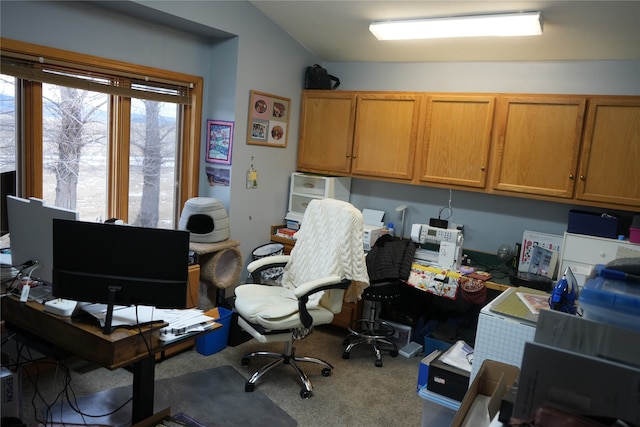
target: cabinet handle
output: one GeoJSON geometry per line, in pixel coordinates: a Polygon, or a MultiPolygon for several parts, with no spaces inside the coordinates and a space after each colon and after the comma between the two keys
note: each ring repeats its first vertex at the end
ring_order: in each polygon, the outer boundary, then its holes
{"type": "Polygon", "coordinates": [[[485,171],[485,167],[483,165],[481,168],[481,171],[485,171]]]}
{"type": "Polygon", "coordinates": [[[580,178],[580,180],[585,180],[585,176],[583,175],[581,175],[580,178]]]}
{"type": "Polygon", "coordinates": [[[573,180],[574,178],[573,174],[570,174],[569,177],[570,180],[573,180]]]}
{"type": "Polygon", "coordinates": [[[350,154],[347,154],[346,157],[349,158],[350,158],[350,154]]]}

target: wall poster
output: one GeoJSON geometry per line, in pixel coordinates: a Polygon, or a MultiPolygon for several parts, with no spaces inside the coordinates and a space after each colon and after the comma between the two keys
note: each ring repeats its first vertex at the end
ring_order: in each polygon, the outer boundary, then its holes
{"type": "Polygon", "coordinates": [[[230,165],[232,152],[234,122],[215,120],[207,120],[207,139],[206,162],[213,163],[218,163],[230,165]]]}

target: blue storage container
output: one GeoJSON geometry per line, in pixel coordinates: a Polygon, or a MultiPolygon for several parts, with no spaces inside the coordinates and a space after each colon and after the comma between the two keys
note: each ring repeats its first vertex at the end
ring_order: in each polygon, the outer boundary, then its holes
{"type": "Polygon", "coordinates": [[[584,312],[584,317],[591,320],[623,327],[640,331],[640,285],[623,281],[606,278],[601,276],[598,276],[587,281],[581,292],[579,299],[579,303],[584,312]]]}
{"type": "Polygon", "coordinates": [[[582,234],[608,238],[617,238],[618,234],[618,218],[607,214],[576,210],[570,210],[568,217],[568,225],[567,230],[569,233],[582,234]]]}
{"type": "Polygon", "coordinates": [[[218,307],[213,310],[217,310],[220,317],[215,319],[216,322],[222,324],[222,328],[217,328],[206,334],[201,336],[196,339],[196,348],[199,354],[210,355],[222,350],[227,346],[230,328],[232,313],[232,311],[222,307],[218,307]]]}

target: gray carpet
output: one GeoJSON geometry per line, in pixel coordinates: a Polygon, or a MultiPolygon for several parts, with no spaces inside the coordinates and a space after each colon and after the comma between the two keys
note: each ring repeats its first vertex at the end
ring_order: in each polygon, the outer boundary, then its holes
{"type": "MultiPolygon", "coordinates": [[[[244,388],[245,379],[237,370],[230,366],[222,366],[156,381],[155,387],[155,413],[169,406],[172,414],[183,413],[207,427],[256,426],[271,425],[284,427],[297,426],[297,422],[261,392],[245,393],[244,388]]],[[[131,386],[123,386],[78,398],[74,405],[86,414],[94,415],[111,413],[131,397],[131,386]]],[[[83,424],[88,422],[113,426],[123,426],[130,425],[131,413],[131,403],[109,416],[99,417],[83,417],[72,408],[68,402],[63,402],[52,409],[53,421],[59,422],[83,424]]]]}
{"type": "MultiPolygon", "coordinates": [[[[296,421],[300,427],[328,427],[348,425],[354,427],[381,427],[410,426],[449,427],[455,412],[419,397],[416,388],[420,356],[409,358],[383,356],[384,367],[375,367],[373,351],[365,346],[355,347],[349,360],[341,359],[346,331],[330,326],[319,327],[306,339],[296,342],[296,354],[323,358],[334,366],[332,376],[324,378],[321,374],[321,368],[312,364],[305,364],[304,368],[313,383],[313,396],[305,401],[299,397],[301,386],[291,366],[281,365],[272,370],[259,381],[254,393],[246,393],[251,396],[260,391],[296,421]]],[[[42,415],[45,407],[54,403],[67,383],[69,399],[78,398],[131,384],[133,374],[123,369],[111,371],[80,361],[76,363],[67,363],[69,374],[62,366],[57,372],[53,368],[32,377],[23,377],[23,421],[30,427],[42,415]]],[[[217,353],[205,357],[193,349],[169,358],[156,366],[156,379],[158,383],[171,378],[193,373],[197,376],[215,367],[231,366],[243,376],[235,385],[242,395],[246,379],[268,360],[257,358],[247,367],[242,367],[241,358],[246,353],[259,350],[282,351],[282,343],[262,344],[253,340],[234,347],[230,346],[217,353]]],[[[221,392],[213,381],[203,398],[212,398],[221,392]]],[[[172,413],[181,405],[184,395],[171,400],[172,413]]]]}

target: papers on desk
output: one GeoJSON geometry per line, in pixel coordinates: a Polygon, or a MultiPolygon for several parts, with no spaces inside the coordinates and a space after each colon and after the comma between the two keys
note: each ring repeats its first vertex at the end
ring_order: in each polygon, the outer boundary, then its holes
{"type": "MultiPolygon", "coordinates": [[[[187,337],[189,335],[207,330],[213,328],[215,323],[213,318],[205,315],[203,311],[199,309],[160,309],[155,307],[138,305],[140,306],[114,306],[112,321],[112,326],[115,327],[121,326],[126,327],[131,327],[156,322],[164,322],[169,324],[160,330],[160,340],[166,343],[187,337]]],[[[90,314],[98,320],[101,326],[104,326],[106,317],[107,308],[107,304],[87,304],[82,307],[82,310],[90,314]]]]}

